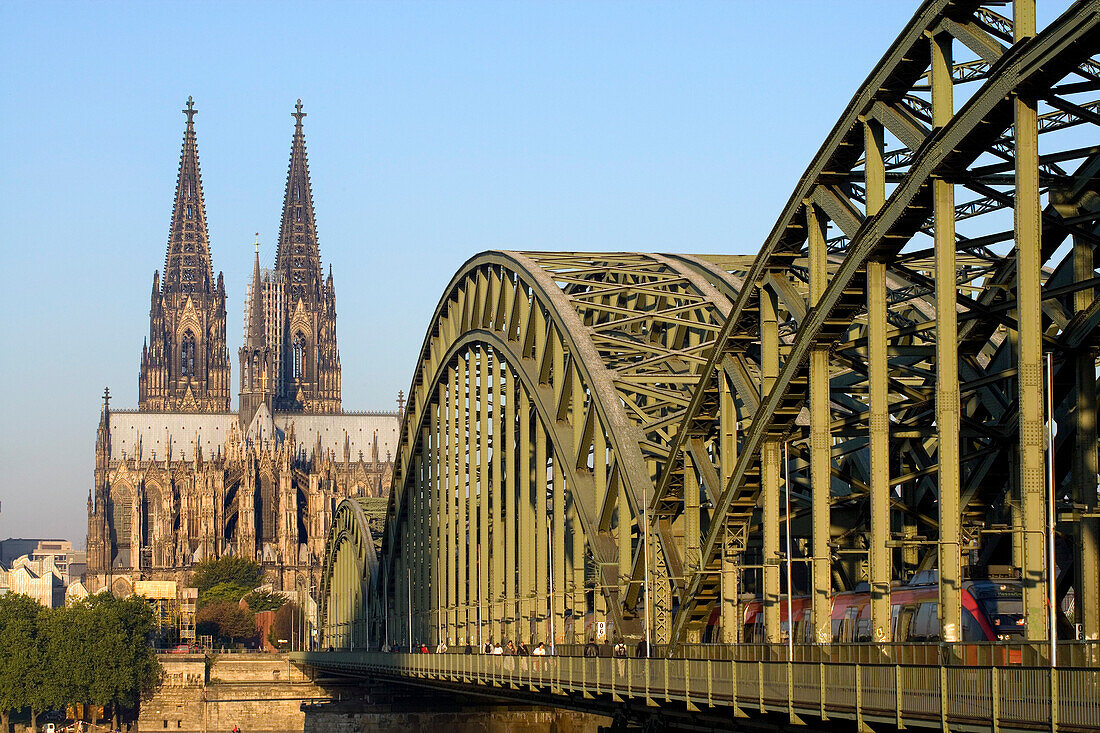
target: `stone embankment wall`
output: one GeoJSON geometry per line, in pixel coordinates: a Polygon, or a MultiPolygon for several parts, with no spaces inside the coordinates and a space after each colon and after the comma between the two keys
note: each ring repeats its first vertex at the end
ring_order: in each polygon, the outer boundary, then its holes
{"type": "Polygon", "coordinates": [[[304,728],[303,702],[329,700],[329,694],[309,681],[300,669],[291,664],[286,655],[272,654],[215,654],[209,665],[201,655],[166,655],[160,660],[165,672],[162,684],[151,699],[142,704],[138,729],[144,733],[169,730],[196,733],[204,731],[231,731],[235,724],[247,733],[301,733],[304,728]]]}

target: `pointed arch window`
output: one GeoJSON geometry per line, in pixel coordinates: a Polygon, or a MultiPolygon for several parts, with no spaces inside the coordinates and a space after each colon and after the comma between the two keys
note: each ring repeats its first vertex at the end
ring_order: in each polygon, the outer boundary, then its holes
{"type": "Polygon", "coordinates": [[[195,371],[195,349],[196,351],[195,337],[189,329],[184,335],[181,344],[181,349],[180,353],[181,359],[181,365],[180,370],[181,376],[194,376],[195,371]]]}
{"type": "Polygon", "coordinates": [[[299,380],[303,375],[304,369],[304,360],[306,343],[304,335],[300,332],[294,336],[293,344],[292,377],[299,380]]]}
{"type": "Polygon", "coordinates": [[[254,351],[252,359],[252,366],[251,377],[252,381],[250,385],[250,389],[255,390],[262,387],[260,375],[259,353],[254,351]]]}

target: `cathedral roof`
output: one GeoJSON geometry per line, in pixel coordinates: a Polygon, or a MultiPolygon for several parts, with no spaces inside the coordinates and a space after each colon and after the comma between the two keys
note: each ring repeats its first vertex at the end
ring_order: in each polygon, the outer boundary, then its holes
{"type": "MultiPolygon", "coordinates": [[[[112,461],[138,456],[146,461],[155,454],[158,461],[163,460],[170,450],[172,460],[193,460],[196,439],[204,455],[209,458],[224,450],[228,437],[238,430],[236,413],[167,413],[112,410],[110,423],[111,457],[112,461]]],[[[304,450],[310,451],[320,442],[322,449],[335,455],[338,461],[344,460],[345,450],[351,461],[372,461],[376,437],[379,461],[396,454],[399,426],[396,412],[367,413],[311,414],[276,412],[272,418],[264,406],[263,440],[269,439],[273,431],[279,441],[284,438],[292,425],[295,439],[304,450]]],[[[249,427],[250,437],[254,426],[259,426],[255,417],[249,427]]]]}

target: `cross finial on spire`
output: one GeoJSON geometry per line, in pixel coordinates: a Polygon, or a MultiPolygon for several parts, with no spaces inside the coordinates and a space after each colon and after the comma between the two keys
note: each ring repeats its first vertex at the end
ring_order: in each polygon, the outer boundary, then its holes
{"type": "Polygon", "coordinates": [[[194,109],[193,98],[189,95],[187,102],[187,108],[181,111],[187,116],[187,124],[192,126],[193,122],[193,117],[198,111],[194,109]]]}
{"type": "Polygon", "coordinates": [[[109,405],[110,396],[109,387],[105,387],[104,394],[104,410],[108,409],[109,405]]]}
{"type": "Polygon", "coordinates": [[[295,108],[296,111],[292,114],[296,119],[296,127],[300,128],[302,125],[302,118],[308,115],[302,111],[303,106],[301,99],[298,99],[295,108]]]}
{"type": "Polygon", "coordinates": [[[254,244],[255,248],[256,255],[258,258],[260,246],[259,233],[257,232],[255,236],[256,236],[256,240],[254,244]]]}

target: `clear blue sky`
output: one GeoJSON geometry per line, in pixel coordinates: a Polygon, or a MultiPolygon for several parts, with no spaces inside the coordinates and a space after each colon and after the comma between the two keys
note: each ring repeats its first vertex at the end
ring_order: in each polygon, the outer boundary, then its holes
{"type": "Polygon", "coordinates": [[[0,376],[5,389],[0,416],[0,536],[60,536],[83,546],[101,393],[108,384],[118,407],[133,407],[153,271],[163,266],[184,118],[178,110],[193,95],[215,271],[224,271],[230,301],[228,327],[234,378],[254,232],[260,232],[263,261],[273,262],[296,100],[302,98],[323,263],[334,265],[345,408],[392,409],[398,389],[407,389],[423,334],[444,285],[463,260],[486,249],[615,250],[753,253],[769,230],[799,176],[845,105],[917,6],[906,0],[844,2],[456,2],[261,3],[257,2],[5,2],[0,6],[3,113],[0,117],[0,309],[5,320],[0,376]]]}

